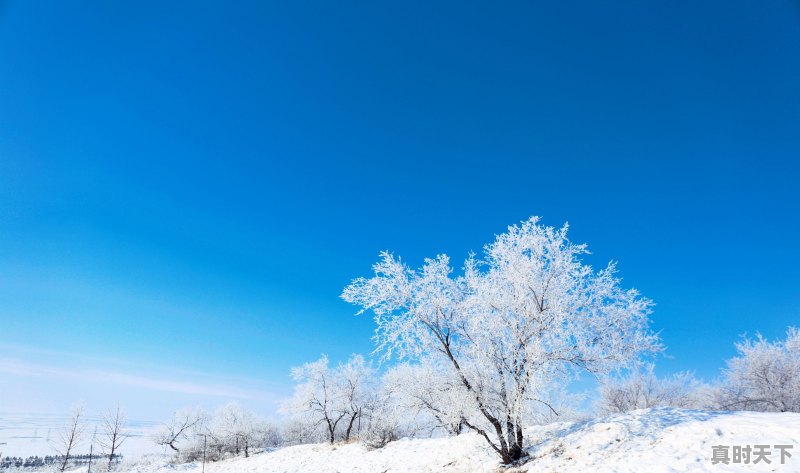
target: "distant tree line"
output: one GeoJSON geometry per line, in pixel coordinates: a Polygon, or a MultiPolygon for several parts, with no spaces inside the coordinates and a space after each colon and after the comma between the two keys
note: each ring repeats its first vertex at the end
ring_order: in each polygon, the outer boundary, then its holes
{"type": "Polygon", "coordinates": [[[101,465],[110,471],[121,462],[123,457],[119,452],[119,448],[129,436],[125,414],[119,407],[100,416],[100,420],[95,429],[95,433],[88,448],[90,453],[75,453],[79,449],[86,449],[86,439],[87,425],[83,405],[76,405],[73,409],[68,421],[62,426],[54,440],[49,441],[56,455],[41,456],[32,456],[28,458],[5,456],[0,452],[0,469],[17,468],[33,468],[47,466],[53,466],[55,470],[62,472],[69,468],[91,463],[101,465]]]}
{"type": "MultiPolygon", "coordinates": [[[[64,463],[65,457],[61,455],[49,455],[47,456],[30,456],[26,458],[18,457],[11,457],[7,456],[0,459],[0,469],[21,468],[38,468],[55,465],[59,466],[64,463]]],[[[118,464],[123,460],[123,456],[116,454],[112,457],[110,455],[94,454],[87,454],[76,454],[70,455],[68,462],[68,466],[75,467],[88,464],[91,460],[93,464],[102,462],[104,463],[109,461],[113,464],[118,464]]]]}
{"type": "Polygon", "coordinates": [[[727,411],[738,410],[769,412],[800,412],[800,330],[790,327],[786,333],[786,338],[771,341],[758,334],[754,339],[746,338],[735,344],[738,355],[727,361],[719,379],[707,384],[695,379],[691,372],[682,372],[669,377],[659,378],[654,375],[652,365],[633,370],[625,377],[606,380],[601,386],[598,407],[599,413],[616,413],[639,409],[657,407],[671,407],[727,411]]]}

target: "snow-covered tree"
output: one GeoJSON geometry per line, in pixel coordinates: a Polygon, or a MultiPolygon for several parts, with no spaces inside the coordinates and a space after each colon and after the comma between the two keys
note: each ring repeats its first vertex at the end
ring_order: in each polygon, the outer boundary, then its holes
{"type": "MultiPolygon", "coordinates": [[[[426,359],[417,364],[401,363],[391,368],[383,375],[381,390],[386,400],[383,405],[392,407],[391,415],[405,419],[405,429],[411,431],[426,430],[431,434],[438,429],[452,435],[458,435],[464,427],[465,414],[457,407],[469,405],[468,401],[462,398],[465,394],[460,381],[451,370],[442,367],[426,359]]],[[[379,416],[386,417],[390,414],[384,412],[379,416]]]]}
{"type": "Polygon", "coordinates": [[[168,446],[177,454],[182,450],[177,446],[183,442],[192,442],[199,433],[204,432],[206,424],[208,420],[208,415],[201,409],[184,409],[174,413],[171,419],[160,427],[161,428],[154,433],[152,439],[157,445],[168,446]]]}
{"type": "Polygon", "coordinates": [[[278,447],[284,444],[283,436],[280,428],[273,423],[265,420],[261,420],[257,423],[256,430],[256,437],[259,448],[269,449],[278,447]]]}
{"type": "Polygon", "coordinates": [[[344,440],[349,441],[352,434],[361,430],[361,422],[364,416],[369,414],[373,406],[375,397],[375,382],[372,368],[366,363],[362,355],[352,355],[345,364],[339,366],[335,373],[335,380],[341,393],[343,409],[347,413],[345,419],[346,423],[344,435],[344,440]]]}
{"type": "Polygon", "coordinates": [[[280,442],[280,434],[275,426],[257,416],[252,412],[244,408],[238,402],[230,402],[217,410],[204,433],[208,438],[211,444],[210,448],[215,450],[217,454],[214,458],[222,458],[225,454],[236,455],[244,454],[246,458],[250,456],[253,450],[278,446],[280,442]]]}
{"type": "Polygon", "coordinates": [[[223,453],[238,455],[242,452],[248,458],[253,448],[260,448],[262,422],[251,412],[245,409],[236,402],[231,402],[217,410],[210,425],[209,434],[215,446],[223,453]]]}
{"type": "Polygon", "coordinates": [[[334,443],[339,436],[348,441],[354,430],[359,430],[359,422],[367,409],[374,393],[371,369],[361,355],[354,355],[344,364],[331,369],[327,356],[323,355],[319,360],[294,368],[292,374],[297,383],[293,396],[282,409],[296,418],[306,418],[313,425],[322,425],[330,443],[334,443]]]}
{"type": "Polygon", "coordinates": [[[286,419],[280,425],[280,435],[283,445],[298,445],[322,442],[326,439],[325,433],[320,429],[318,424],[311,422],[309,418],[305,416],[299,416],[295,414],[294,416],[286,419]]]}
{"type": "Polygon", "coordinates": [[[564,422],[585,420],[590,417],[580,405],[587,399],[587,394],[583,392],[571,392],[566,384],[555,384],[547,388],[542,389],[538,396],[543,402],[535,402],[531,404],[530,422],[534,425],[547,425],[556,422],[564,422]]]}
{"type": "Polygon", "coordinates": [[[323,425],[326,431],[328,440],[332,445],[335,441],[335,436],[339,423],[348,413],[344,411],[341,399],[341,394],[334,378],[334,374],[329,366],[329,360],[325,354],[320,359],[292,369],[292,376],[298,383],[295,387],[293,397],[284,405],[283,410],[298,419],[306,419],[314,426],[323,425]]]}
{"type": "Polygon", "coordinates": [[[343,299],[373,312],[377,327],[375,340],[385,356],[415,359],[428,357],[449,370],[458,380],[465,404],[451,408],[464,413],[464,425],[480,434],[507,464],[524,456],[522,427],[530,419],[531,403],[547,403],[540,393],[554,384],[567,382],[579,369],[600,374],[636,358],[642,353],[659,349],[657,337],[648,329],[651,302],[632,289],[622,290],[613,262],[598,272],[582,262],[580,258],[588,252],[585,245],[572,243],[567,238],[567,226],[557,229],[540,225],[536,216],[512,227],[485,248],[482,261],[470,256],[466,261],[461,275],[455,275],[446,254],[426,260],[422,268],[414,270],[388,252],[383,252],[371,278],[357,278],[343,291],[343,299]]]}
{"type": "Polygon", "coordinates": [[[668,377],[658,378],[654,373],[654,366],[650,364],[642,369],[636,369],[630,372],[627,377],[620,379],[609,378],[604,380],[600,387],[600,397],[598,403],[598,409],[603,413],[620,413],[638,409],[657,407],[702,408],[701,383],[695,379],[693,374],[689,372],[680,372],[668,377]]]}
{"type": "Polygon", "coordinates": [[[382,448],[390,442],[405,436],[413,436],[415,432],[413,430],[414,420],[408,417],[409,412],[394,402],[387,390],[380,388],[376,394],[369,411],[365,416],[365,422],[366,426],[359,435],[359,440],[368,447],[373,449],[382,448]]]}
{"type": "Polygon", "coordinates": [[[748,410],[782,412],[800,412],[800,329],[788,328],[786,340],[770,342],[757,333],[755,340],[745,338],[735,345],[739,355],[727,361],[727,368],[723,373],[723,379],[716,393],[716,403],[718,408],[729,410],[748,410]]]}

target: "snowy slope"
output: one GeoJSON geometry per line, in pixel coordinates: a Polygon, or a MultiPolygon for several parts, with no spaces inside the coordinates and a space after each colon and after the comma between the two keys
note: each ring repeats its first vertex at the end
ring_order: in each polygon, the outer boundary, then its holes
{"type": "MultiPolygon", "coordinates": [[[[722,413],[665,408],[644,410],[577,423],[564,423],[528,429],[530,460],[512,472],[638,472],[753,471],[800,472],[800,414],[744,413],[722,413]],[[795,447],[790,451],[794,456],[781,465],[779,451],[772,449],[771,464],[711,465],[712,445],[751,445],[755,444],[791,444],[795,447]]],[[[406,439],[391,443],[382,449],[370,451],[358,443],[343,445],[307,445],[284,448],[273,452],[206,465],[208,473],[289,473],[312,472],[326,473],[343,472],[385,473],[392,472],[495,472],[502,471],[496,458],[482,439],[473,434],[465,434],[455,438],[410,440],[406,439]]],[[[152,464],[129,465],[128,473],[200,472],[200,464],[173,466],[152,464]]]]}
{"type": "Polygon", "coordinates": [[[635,411],[629,414],[612,416],[588,422],[558,427],[550,426],[548,438],[547,428],[531,431],[533,437],[542,439],[542,443],[529,449],[534,457],[521,471],[529,470],[538,472],[561,471],[629,472],[639,471],[657,472],[742,471],[773,471],[800,472],[800,414],[783,414],[740,412],[736,413],[720,413],[666,408],[635,411]],[[780,465],[780,451],[773,449],[769,458],[773,463],[712,465],[712,445],[744,446],[756,444],[790,444],[795,446],[789,452],[795,455],[780,465]]]}

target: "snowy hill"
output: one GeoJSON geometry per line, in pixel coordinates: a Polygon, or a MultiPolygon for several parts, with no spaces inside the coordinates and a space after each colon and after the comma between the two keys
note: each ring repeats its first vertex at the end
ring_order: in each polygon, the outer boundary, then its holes
{"type": "MultiPolygon", "coordinates": [[[[515,472],[622,472],[753,471],[800,472],[800,414],[786,414],[739,412],[712,412],[662,408],[643,410],[576,423],[562,423],[532,428],[527,431],[530,457],[527,463],[511,470],[515,472]],[[755,457],[751,455],[750,464],[712,464],[712,445],[741,446],[770,445],[769,465],[763,461],[753,465],[755,457]],[[781,464],[781,452],[772,446],[789,444],[795,447],[787,450],[791,455],[781,464]]],[[[205,465],[208,473],[289,473],[312,472],[326,473],[343,472],[386,473],[395,472],[503,472],[496,457],[482,439],[473,434],[464,434],[455,438],[404,440],[393,442],[379,450],[370,450],[357,443],[342,445],[306,445],[283,448],[272,452],[205,465]]],[[[201,464],[174,466],[151,464],[129,465],[128,473],[200,472],[201,464]]]]}

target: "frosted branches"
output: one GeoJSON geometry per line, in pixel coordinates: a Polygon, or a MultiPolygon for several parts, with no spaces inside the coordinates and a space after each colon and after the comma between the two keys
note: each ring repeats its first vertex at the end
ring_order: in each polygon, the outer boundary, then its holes
{"type": "Polygon", "coordinates": [[[482,261],[470,256],[465,262],[462,274],[456,276],[446,254],[427,260],[419,270],[413,270],[388,252],[382,253],[371,278],[358,278],[343,291],[343,299],[373,313],[377,326],[375,338],[378,350],[386,357],[396,356],[413,360],[428,357],[453,372],[465,399],[471,399],[475,409],[464,417],[465,424],[485,437],[507,464],[523,455],[521,425],[530,411],[530,404],[542,399],[538,393],[559,380],[563,382],[579,370],[605,373],[634,359],[642,353],[660,350],[657,338],[648,328],[651,302],[633,290],[622,290],[614,263],[597,272],[580,260],[588,252],[585,245],[572,244],[567,238],[567,225],[559,229],[541,226],[536,216],[518,225],[512,226],[485,248],[482,261]]]}

